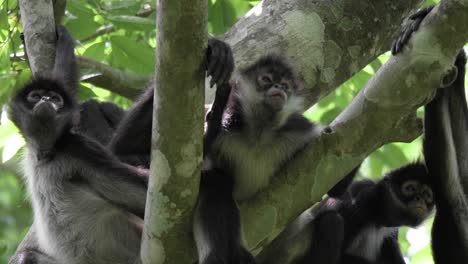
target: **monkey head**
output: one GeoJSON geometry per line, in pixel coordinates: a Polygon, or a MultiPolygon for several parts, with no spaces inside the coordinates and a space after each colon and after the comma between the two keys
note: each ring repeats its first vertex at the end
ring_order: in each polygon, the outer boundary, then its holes
{"type": "Polygon", "coordinates": [[[299,95],[300,86],[293,68],[288,64],[284,58],[274,55],[269,55],[259,59],[259,60],[250,66],[244,69],[240,72],[241,78],[241,97],[245,97],[249,105],[257,104],[261,104],[266,107],[275,112],[279,112],[291,108],[295,111],[301,111],[303,106],[303,98],[299,95]]]}
{"type": "Polygon", "coordinates": [[[428,173],[424,164],[418,163],[414,164],[410,164],[404,167],[394,171],[384,177],[382,181],[383,193],[383,220],[392,226],[398,226],[405,225],[414,227],[423,222],[430,214],[434,206],[434,196],[428,173]]]}

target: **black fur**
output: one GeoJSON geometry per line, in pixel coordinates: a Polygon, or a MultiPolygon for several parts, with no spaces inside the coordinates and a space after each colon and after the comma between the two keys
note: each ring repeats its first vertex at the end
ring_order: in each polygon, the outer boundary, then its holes
{"type": "MultiPolygon", "coordinates": [[[[137,160],[142,165],[149,167],[149,158],[151,147],[151,134],[152,130],[154,85],[152,82],[150,86],[127,112],[120,124],[117,128],[112,139],[109,144],[111,151],[124,160],[137,160]]],[[[207,58],[207,74],[211,76],[211,85],[215,84],[219,87],[228,81],[234,67],[234,62],[230,48],[227,44],[217,39],[211,38],[208,43],[207,58]]]]}
{"type": "MultiPolygon", "coordinates": [[[[353,182],[346,190],[335,197],[331,197],[321,202],[314,219],[311,223],[313,225],[311,237],[313,238],[306,256],[297,261],[297,263],[344,264],[354,263],[358,264],[405,264],[398,244],[398,226],[417,226],[427,217],[433,207],[433,203],[427,202],[427,214],[415,216],[409,206],[410,200],[404,197],[400,191],[402,183],[412,180],[430,187],[425,166],[421,163],[414,163],[388,173],[383,179],[376,183],[368,180],[353,182]]],[[[349,182],[346,177],[343,181],[349,182]]],[[[351,173],[349,177],[355,177],[351,173]]],[[[411,199],[417,199],[415,195],[411,199]]]]}
{"type": "MultiPolygon", "coordinates": [[[[9,114],[26,140],[27,150],[25,157],[27,164],[25,172],[32,198],[35,215],[30,244],[18,252],[19,264],[35,261],[39,264],[72,263],[78,264],[93,263],[132,263],[138,259],[140,234],[130,219],[131,214],[139,216],[141,222],[144,214],[148,172],[123,163],[100,143],[80,132],[79,121],[79,109],[76,99],[76,90],[78,82],[74,52],[74,41],[64,27],[57,27],[58,36],[55,66],[51,76],[37,78],[20,90],[10,103],[9,114]],[[43,95],[40,100],[25,100],[29,93],[35,90],[55,91],[64,99],[63,107],[43,95]],[[108,236],[109,241],[101,240],[104,236],[108,236]],[[51,256],[46,256],[42,251],[47,251],[51,256]]],[[[106,120],[106,126],[115,126],[121,112],[113,106],[108,104],[99,105],[95,102],[84,104],[85,114],[84,122],[86,133],[94,133],[92,126],[98,124],[99,119],[106,120]]],[[[102,140],[108,140],[108,136],[100,135],[102,140]]]]}
{"type": "Polygon", "coordinates": [[[436,264],[453,263],[463,263],[468,262],[468,211],[468,187],[466,183],[468,176],[467,158],[468,154],[468,142],[467,138],[468,126],[468,112],[465,97],[464,79],[466,58],[462,50],[454,63],[458,69],[458,76],[454,83],[449,87],[439,90],[434,100],[425,106],[425,115],[424,154],[431,179],[434,183],[437,209],[432,231],[432,247],[434,260],[436,264]]]}
{"type": "Polygon", "coordinates": [[[80,110],[80,114],[79,131],[84,134],[94,139],[104,145],[106,145],[110,140],[116,128],[122,119],[125,113],[123,109],[116,105],[112,103],[108,102],[99,102],[95,100],[90,100],[81,104],[80,110]]]}
{"type": "MultiPolygon", "coordinates": [[[[194,222],[194,231],[201,264],[218,263],[238,264],[255,263],[253,256],[241,245],[240,213],[236,201],[246,199],[263,186],[257,186],[254,178],[251,186],[244,186],[239,178],[242,170],[239,166],[250,166],[237,160],[243,156],[253,155],[249,151],[260,150],[265,157],[272,157],[267,161],[272,163],[271,174],[263,175],[257,175],[250,170],[248,177],[265,177],[267,182],[279,168],[307,143],[314,129],[315,125],[302,116],[300,108],[285,113],[284,121],[279,119],[282,110],[274,110],[267,104],[269,87],[262,87],[258,82],[258,76],[265,74],[271,76],[272,84],[288,80],[293,86],[284,91],[288,96],[284,104],[292,103],[291,97],[302,97],[298,92],[298,84],[293,70],[281,57],[271,55],[260,59],[247,68],[240,71],[241,77],[235,81],[229,98],[229,89],[218,91],[207,123],[208,125],[205,137],[205,168],[202,173],[202,178],[198,203],[196,208],[194,222]],[[240,153],[232,155],[230,147],[239,148],[240,153]],[[253,188],[253,190],[244,192],[242,188],[253,188]],[[265,140],[272,143],[259,143],[265,140]],[[284,148],[282,144],[289,145],[284,148]],[[291,139],[291,144],[287,143],[291,139]]],[[[259,157],[254,157],[249,162],[263,166],[262,161],[257,161],[259,157]]]]}

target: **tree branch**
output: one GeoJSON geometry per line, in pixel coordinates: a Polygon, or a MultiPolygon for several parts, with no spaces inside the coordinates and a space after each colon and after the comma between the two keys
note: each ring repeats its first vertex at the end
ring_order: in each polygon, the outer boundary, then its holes
{"type": "Polygon", "coordinates": [[[192,213],[198,194],[202,156],[203,120],[204,107],[203,102],[203,87],[204,83],[207,35],[207,0],[181,0],[177,1],[169,0],[158,0],[157,33],[157,58],[154,101],[151,172],[145,216],[145,224],[141,253],[143,263],[191,263],[193,243],[190,233],[191,227],[192,213]]]}
{"type": "Polygon", "coordinates": [[[94,73],[90,74],[81,75],[81,81],[89,83],[101,87],[106,87],[105,89],[123,96],[134,99],[140,94],[142,89],[146,87],[150,79],[149,77],[119,70],[98,61],[82,56],[78,56],[77,58],[80,68],[94,73]]]}
{"type": "Polygon", "coordinates": [[[53,7],[51,1],[45,0],[30,1],[26,0],[19,0],[21,16],[23,26],[25,43],[30,67],[34,76],[48,76],[51,72],[53,67],[55,55],[55,45],[56,39],[54,15],[53,7]]]}
{"type": "MultiPolygon", "coordinates": [[[[246,236],[250,246],[256,246],[262,239],[275,237],[275,230],[280,229],[315,202],[319,201],[323,194],[371,152],[386,143],[396,140],[408,140],[417,136],[421,124],[415,121],[415,109],[432,99],[435,89],[439,87],[442,79],[453,64],[454,57],[468,40],[468,33],[463,25],[468,24],[468,0],[460,1],[443,1],[439,8],[435,8],[412,39],[404,52],[390,59],[373,77],[343,113],[339,115],[323,133],[310,143],[308,147],[286,166],[281,171],[269,188],[241,207],[246,236]],[[259,223],[259,216],[270,219],[270,230],[263,229],[261,234],[252,223],[259,223]],[[289,195],[292,193],[302,193],[307,195],[289,195]],[[405,136],[409,130],[413,132],[405,136]],[[408,123],[412,128],[408,130],[408,123]]],[[[286,253],[275,249],[278,254],[269,254],[267,263],[288,263],[279,254],[286,253]]]]}
{"type": "Polygon", "coordinates": [[[268,0],[260,3],[238,22],[225,36],[225,40],[233,46],[237,67],[242,68],[266,53],[275,52],[287,55],[300,74],[305,83],[305,88],[309,90],[309,106],[328,94],[378,56],[388,50],[392,39],[399,29],[401,23],[414,9],[421,2],[417,0],[404,0],[362,1],[358,0],[342,1],[279,0],[268,0]]]}

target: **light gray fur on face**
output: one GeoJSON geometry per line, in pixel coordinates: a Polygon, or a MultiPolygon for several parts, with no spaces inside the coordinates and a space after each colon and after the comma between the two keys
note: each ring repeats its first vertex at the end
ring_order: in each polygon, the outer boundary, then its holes
{"type": "Polygon", "coordinates": [[[105,200],[89,188],[87,184],[77,185],[67,181],[75,174],[85,173],[100,180],[103,176],[99,172],[86,169],[71,157],[64,155],[58,155],[50,162],[38,162],[33,149],[28,149],[24,160],[29,191],[31,196],[34,214],[34,226],[37,234],[40,251],[56,259],[59,263],[82,264],[94,263],[98,264],[113,263],[124,264],[133,263],[139,256],[140,237],[139,232],[128,219],[128,213],[105,200]]]}
{"type": "Polygon", "coordinates": [[[256,90],[253,81],[244,78],[240,75],[238,79],[239,84],[236,93],[240,101],[246,125],[244,129],[238,132],[222,132],[213,146],[221,153],[221,158],[229,161],[234,169],[235,184],[234,189],[234,198],[239,201],[250,197],[261,189],[268,185],[272,177],[282,165],[307,144],[313,136],[318,134],[320,129],[317,125],[306,131],[293,129],[286,131],[278,132],[292,114],[301,113],[303,106],[303,98],[294,94],[289,97],[281,111],[275,112],[263,104],[264,94],[256,90]]]}
{"type": "Polygon", "coordinates": [[[281,110],[277,112],[265,105],[265,92],[259,91],[256,88],[256,80],[252,80],[240,74],[237,77],[237,82],[241,84],[236,86],[239,88],[234,91],[239,99],[242,107],[242,110],[249,124],[249,128],[256,128],[265,126],[265,129],[276,129],[282,126],[293,113],[301,113],[304,109],[304,96],[298,95],[297,91],[294,91],[289,95],[285,104],[281,110]]]}

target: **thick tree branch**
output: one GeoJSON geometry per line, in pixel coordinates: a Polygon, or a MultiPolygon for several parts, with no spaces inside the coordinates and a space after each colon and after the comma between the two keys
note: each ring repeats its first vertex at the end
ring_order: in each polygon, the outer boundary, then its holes
{"type": "Polygon", "coordinates": [[[202,157],[204,80],[205,73],[204,69],[207,39],[207,0],[181,0],[177,1],[169,0],[158,0],[157,23],[158,31],[157,38],[156,73],[155,84],[152,143],[151,171],[145,216],[145,225],[141,253],[143,263],[191,263],[193,243],[190,235],[192,214],[192,210],[197,199],[202,157]]]}
{"type": "Polygon", "coordinates": [[[311,105],[335,89],[354,74],[381,54],[389,49],[391,40],[400,27],[401,21],[411,13],[420,1],[416,0],[403,0],[363,1],[359,0],[341,1],[280,0],[268,0],[260,3],[238,22],[225,36],[225,40],[233,46],[237,67],[243,67],[265,53],[275,52],[285,54],[289,57],[305,82],[305,86],[310,92],[309,101],[311,105]]]}
{"type": "MultiPolygon", "coordinates": [[[[382,53],[388,50],[392,38],[397,32],[403,19],[412,12],[420,1],[416,0],[403,0],[363,1],[359,0],[341,1],[277,0],[268,0],[260,3],[244,17],[226,34],[224,39],[233,46],[237,66],[242,67],[267,52],[274,52],[283,53],[290,57],[305,82],[305,86],[310,92],[310,105],[329,93],[382,53]]],[[[207,97],[206,102],[212,102],[214,89],[207,89],[207,97]]],[[[141,87],[132,87],[138,89],[141,87]]]]}
{"type": "Polygon", "coordinates": [[[86,74],[81,77],[81,81],[89,83],[101,87],[106,87],[107,90],[129,98],[134,98],[140,94],[142,89],[146,87],[150,79],[148,76],[144,76],[133,73],[122,71],[100,62],[86,57],[79,56],[77,57],[80,68],[84,70],[94,72],[91,74],[86,74]]]}
{"type": "MultiPolygon", "coordinates": [[[[468,33],[463,25],[468,24],[468,0],[460,1],[443,1],[440,7],[433,10],[422,27],[412,39],[405,52],[389,60],[374,76],[346,110],[333,121],[331,125],[302,152],[281,171],[269,188],[247,203],[242,205],[242,211],[246,236],[250,246],[255,246],[261,239],[270,238],[276,234],[275,230],[279,229],[315,202],[348,171],[358,164],[361,160],[374,150],[384,144],[395,140],[410,139],[416,136],[421,124],[415,121],[414,113],[417,108],[430,100],[446,72],[450,69],[456,54],[468,40],[468,33]],[[259,222],[259,217],[270,219],[270,229],[263,228],[262,233],[255,229],[255,223],[259,222]],[[405,136],[408,130],[408,123],[414,133],[405,136]],[[309,194],[307,195],[289,195],[293,193],[309,194]]],[[[284,263],[280,255],[270,254],[269,260],[264,263],[284,263]]]]}

